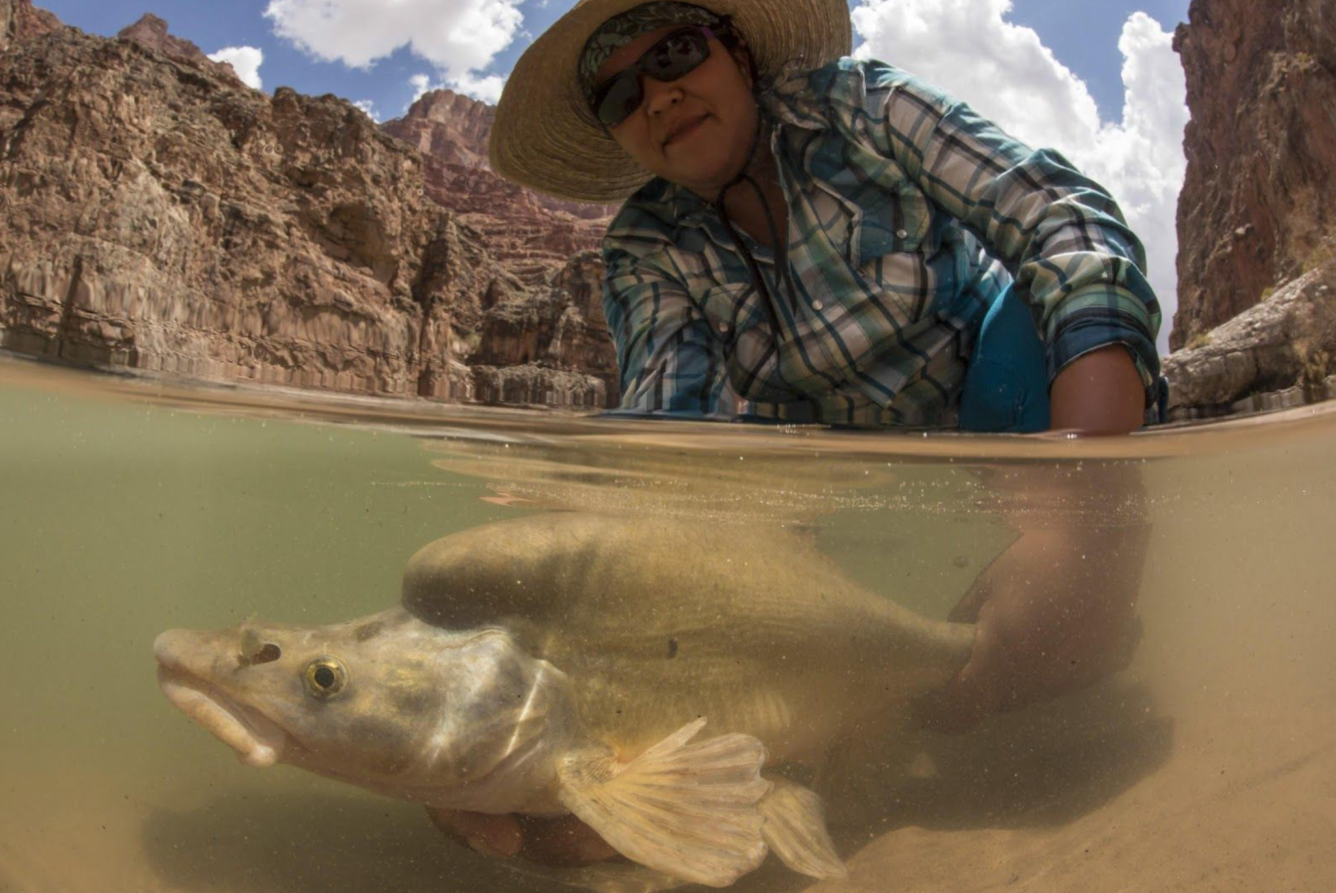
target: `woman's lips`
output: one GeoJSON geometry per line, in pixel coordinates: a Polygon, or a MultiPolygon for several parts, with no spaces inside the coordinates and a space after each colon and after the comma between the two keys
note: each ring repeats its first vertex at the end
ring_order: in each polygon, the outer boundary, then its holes
{"type": "Polygon", "coordinates": [[[689,120],[684,124],[679,126],[670,135],[664,144],[665,148],[676,143],[695,132],[705,120],[709,117],[708,114],[703,114],[693,119],[689,120]]]}

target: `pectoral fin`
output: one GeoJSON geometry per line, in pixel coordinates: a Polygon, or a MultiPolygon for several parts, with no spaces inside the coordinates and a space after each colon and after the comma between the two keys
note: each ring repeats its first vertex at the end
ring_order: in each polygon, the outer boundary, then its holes
{"type": "Polygon", "coordinates": [[[783,779],[772,780],[772,789],[761,801],[758,808],[765,820],[763,836],[770,849],[791,869],[815,878],[842,878],[847,876],[847,869],[835,850],[826,828],[823,805],[819,796],[807,788],[783,779]]]}
{"type": "Polygon", "coordinates": [[[739,734],[723,735],[694,744],[687,743],[705,724],[703,718],[688,725],[624,764],[606,750],[580,752],[567,757],[559,768],[561,802],[620,852],[640,864],[689,881],[715,887],[727,886],[762,862],[768,850],[761,834],[764,821],[757,805],[771,785],[759,776],[767,751],[757,738],[739,734]]]}

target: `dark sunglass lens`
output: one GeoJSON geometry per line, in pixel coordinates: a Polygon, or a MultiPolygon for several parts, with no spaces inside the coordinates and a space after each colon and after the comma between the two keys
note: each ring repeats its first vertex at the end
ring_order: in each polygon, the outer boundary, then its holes
{"type": "Polygon", "coordinates": [[[638,77],[634,73],[626,72],[610,81],[602,91],[597,106],[597,116],[604,125],[611,127],[618,125],[628,117],[641,102],[642,94],[638,77]]]}
{"type": "Polygon", "coordinates": [[[683,30],[669,35],[655,45],[631,68],[616,76],[599,90],[595,103],[596,115],[606,127],[615,127],[631,115],[643,100],[642,84],[637,72],[641,71],[660,81],[669,82],[679,79],[700,65],[709,55],[709,46],[704,34],[695,30],[683,30]]]}
{"type": "Polygon", "coordinates": [[[708,46],[699,32],[691,31],[673,33],[656,45],[653,52],[644,59],[645,72],[659,80],[674,80],[681,77],[695,68],[708,56],[708,46]]]}

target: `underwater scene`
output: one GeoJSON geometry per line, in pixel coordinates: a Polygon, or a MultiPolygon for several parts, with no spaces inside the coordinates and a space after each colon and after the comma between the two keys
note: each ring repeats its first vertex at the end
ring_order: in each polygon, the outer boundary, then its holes
{"type": "Polygon", "coordinates": [[[0,589],[0,891],[641,891],[727,887],[743,891],[1336,890],[1336,539],[1336,413],[1330,404],[1251,420],[1170,428],[1118,439],[847,433],[813,428],[664,423],[227,388],[186,389],[0,360],[0,589]],[[497,834],[468,823],[476,815],[510,818],[497,834]]]}

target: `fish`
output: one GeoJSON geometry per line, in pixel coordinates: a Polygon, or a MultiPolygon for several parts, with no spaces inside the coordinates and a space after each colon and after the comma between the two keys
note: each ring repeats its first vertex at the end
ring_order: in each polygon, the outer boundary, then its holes
{"type": "Polygon", "coordinates": [[[283,763],[427,808],[545,816],[576,815],[626,858],[679,881],[724,888],[759,866],[771,851],[794,871],[817,878],[844,877],[847,871],[828,833],[820,796],[793,778],[792,767],[813,765],[868,723],[947,682],[969,660],[974,627],[924,618],[850,579],[806,537],[765,525],[735,525],[564,511],[505,520],[448,535],[421,548],[407,563],[399,604],[369,616],[325,625],[299,626],[250,621],[221,631],[169,630],[154,640],[160,688],[169,701],[256,767],[283,763]]]}

